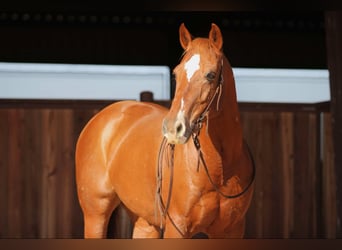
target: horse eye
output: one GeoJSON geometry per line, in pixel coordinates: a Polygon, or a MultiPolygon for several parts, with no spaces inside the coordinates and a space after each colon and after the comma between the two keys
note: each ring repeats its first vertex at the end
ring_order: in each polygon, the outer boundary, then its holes
{"type": "Polygon", "coordinates": [[[206,77],[208,81],[213,81],[215,79],[216,75],[216,73],[214,72],[209,72],[206,76],[206,77]]]}

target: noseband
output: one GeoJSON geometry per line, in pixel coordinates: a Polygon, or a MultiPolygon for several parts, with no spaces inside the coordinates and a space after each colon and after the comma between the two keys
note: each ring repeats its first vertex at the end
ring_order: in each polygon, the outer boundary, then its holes
{"type": "MultiPolygon", "coordinates": [[[[160,238],[164,237],[163,236],[164,230],[163,219],[165,222],[167,216],[172,224],[180,234],[183,238],[184,235],[175,223],[168,212],[168,209],[170,205],[172,190],[173,183],[174,163],[174,144],[168,144],[165,137],[163,137],[158,156],[157,179],[156,202],[156,206],[158,206],[159,212],[161,216],[160,223],[160,238]],[[164,154],[167,149],[167,156],[168,166],[170,169],[170,174],[168,194],[167,199],[165,204],[162,196],[162,169],[164,154]]],[[[197,172],[199,171],[200,161],[204,168],[206,174],[215,191],[225,198],[230,199],[238,198],[239,197],[246,193],[251,186],[254,181],[255,177],[255,163],[250,150],[246,142],[249,154],[251,157],[253,170],[251,179],[247,186],[240,192],[233,195],[229,195],[222,192],[212,179],[209,172],[206,162],[204,158],[199,139],[199,135],[205,119],[208,115],[211,106],[216,96],[217,96],[217,102],[216,106],[217,112],[219,109],[219,104],[222,91],[223,79],[223,60],[222,62],[220,76],[215,92],[211,98],[208,104],[204,110],[198,118],[193,122],[191,127],[192,131],[192,138],[193,142],[198,154],[197,172]]],[[[209,119],[207,119],[208,124],[209,119]]]]}

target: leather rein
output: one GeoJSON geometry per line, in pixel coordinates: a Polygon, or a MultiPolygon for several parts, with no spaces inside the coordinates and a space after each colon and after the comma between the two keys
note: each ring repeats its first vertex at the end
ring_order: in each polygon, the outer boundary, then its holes
{"type": "MultiPolygon", "coordinates": [[[[156,206],[158,206],[158,209],[161,216],[160,223],[160,238],[164,237],[163,236],[164,230],[163,219],[165,222],[167,216],[172,224],[180,234],[184,237],[184,235],[177,226],[171,217],[168,211],[170,204],[172,192],[174,171],[174,144],[168,144],[166,139],[167,138],[163,137],[158,156],[157,179],[156,202],[156,206]],[[168,167],[170,168],[170,177],[169,182],[168,195],[165,204],[162,196],[162,185],[163,175],[162,171],[163,161],[165,150],[167,154],[168,167]]],[[[230,195],[223,193],[220,189],[215,183],[211,177],[209,173],[208,167],[204,158],[203,153],[199,139],[199,134],[202,127],[203,122],[208,115],[211,106],[216,96],[217,96],[217,103],[216,107],[218,111],[222,89],[223,79],[222,70],[223,66],[222,64],[220,77],[219,82],[214,94],[210,100],[206,108],[199,117],[192,125],[192,139],[195,147],[198,153],[198,157],[197,172],[199,171],[200,161],[204,168],[206,174],[215,191],[225,198],[230,199],[234,199],[239,197],[246,193],[249,189],[253,183],[255,178],[255,163],[250,150],[247,143],[246,143],[248,150],[252,163],[252,176],[250,181],[246,187],[240,192],[234,195],[230,195]]]]}

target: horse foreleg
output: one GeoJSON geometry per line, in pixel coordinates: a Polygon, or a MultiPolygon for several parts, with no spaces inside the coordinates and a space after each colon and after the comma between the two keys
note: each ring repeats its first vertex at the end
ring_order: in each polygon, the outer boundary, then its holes
{"type": "Polygon", "coordinates": [[[133,238],[159,238],[160,236],[160,231],[154,226],[150,224],[144,219],[140,217],[136,220],[136,221],[134,225],[133,236],[133,238]]]}
{"type": "Polygon", "coordinates": [[[106,238],[107,236],[107,229],[109,218],[107,215],[101,214],[98,214],[94,215],[85,215],[84,218],[84,238],[106,238]]]}
{"type": "Polygon", "coordinates": [[[107,198],[98,198],[96,199],[91,199],[86,202],[86,204],[82,202],[82,206],[84,218],[84,238],[107,238],[107,231],[108,223],[112,213],[117,206],[120,202],[119,199],[107,198]]]}
{"type": "Polygon", "coordinates": [[[184,223],[184,220],[181,220],[181,219],[177,221],[173,218],[171,218],[172,220],[171,222],[170,218],[166,220],[164,236],[164,238],[191,238],[191,236],[188,231],[187,228],[188,228],[187,224],[184,223]]]}

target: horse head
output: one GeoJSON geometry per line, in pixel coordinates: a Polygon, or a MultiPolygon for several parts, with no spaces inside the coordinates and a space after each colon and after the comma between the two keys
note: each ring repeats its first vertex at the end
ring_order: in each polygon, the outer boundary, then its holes
{"type": "Polygon", "coordinates": [[[208,38],[196,38],[194,39],[183,23],[180,25],[179,34],[180,43],[184,51],[182,59],[178,65],[173,69],[173,80],[176,84],[175,96],[174,96],[170,110],[164,119],[162,128],[163,134],[169,144],[183,144],[187,142],[199,122],[208,111],[212,102],[221,86],[222,80],[223,54],[222,49],[223,41],[221,32],[218,26],[212,23],[208,38]]]}

